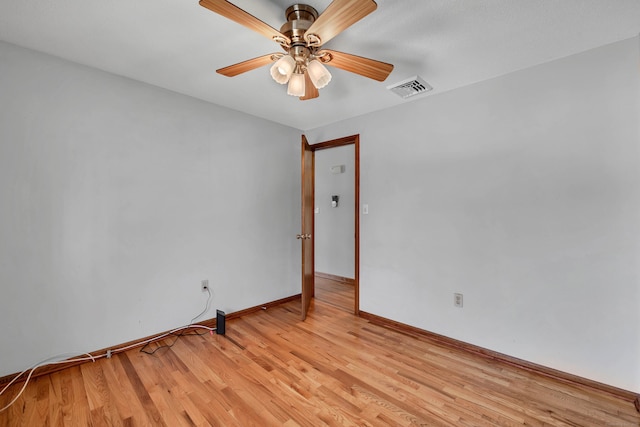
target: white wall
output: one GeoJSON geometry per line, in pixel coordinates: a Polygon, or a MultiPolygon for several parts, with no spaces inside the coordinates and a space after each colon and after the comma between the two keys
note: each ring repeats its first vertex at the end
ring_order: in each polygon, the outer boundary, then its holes
{"type": "Polygon", "coordinates": [[[205,307],[206,294],[200,291],[200,280],[209,279],[214,299],[204,319],[215,317],[215,308],[231,312],[300,293],[299,246],[294,237],[299,229],[299,131],[153,87],[0,42],[0,326],[0,376],[12,373],[53,354],[96,350],[186,324],[205,307]]]}
{"type": "Polygon", "coordinates": [[[317,212],[315,216],[315,251],[314,255],[315,271],[339,276],[347,278],[355,278],[355,221],[354,214],[355,192],[355,145],[349,145],[315,151],[315,205],[317,212]],[[335,174],[331,172],[331,167],[345,165],[344,173],[335,174]],[[338,207],[331,208],[331,195],[339,195],[338,207]]]}
{"type": "Polygon", "coordinates": [[[361,310],[375,314],[530,361],[638,392],[640,388],[640,266],[639,117],[638,39],[634,38],[502,77],[307,132],[310,143],[361,133],[361,202],[369,204],[370,214],[361,218],[361,310]],[[453,307],[453,292],[464,293],[464,309],[453,307]]]}

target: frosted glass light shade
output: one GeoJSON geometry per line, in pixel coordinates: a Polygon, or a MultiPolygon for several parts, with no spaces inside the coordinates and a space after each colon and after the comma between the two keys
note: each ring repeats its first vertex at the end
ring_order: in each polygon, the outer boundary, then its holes
{"type": "Polygon", "coordinates": [[[317,89],[323,88],[330,82],[332,77],[326,67],[317,60],[313,60],[309,62],[307,67],[307,71],[312,82],[317,89]]]}
{"type": "Polygon", "coordinates": [[[296,64],[294,59],[290,55],[285,55],[273,64],[270,70],[271,75],[273,79],[277,82],[281,84],[286,84],[289,80],[294,70],[296,64]]]}
{"type": "Polygon", "coordinates": [[[291,74],[288,87],[287,94],[293,96],[301,97],[305,95],[305,78],[303,74],[297,73],[291,74]]]}

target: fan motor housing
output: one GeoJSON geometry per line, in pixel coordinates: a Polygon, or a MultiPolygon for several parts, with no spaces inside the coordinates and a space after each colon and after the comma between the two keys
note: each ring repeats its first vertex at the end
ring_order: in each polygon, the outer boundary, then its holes
{"type": "Polygon", "coordinates": [[[292,46],[301,45],[299,44],[306,45],[304,38],[304,34],[317,18],[319,13],[311,6],[303,4],[295,4],[286,9],[285,13],[286,23],[282,25],[280,32],[290,38],[292,42],[292,46]]]}
{"type": "Polygon", "coordinates": [[[295,4],[286,9],[285,13],[285,17],[288,22],[296,20],[305,20],[313,22],[316,20],[319,15],[316,9],[308,5],[302,4],[295,4]]]}

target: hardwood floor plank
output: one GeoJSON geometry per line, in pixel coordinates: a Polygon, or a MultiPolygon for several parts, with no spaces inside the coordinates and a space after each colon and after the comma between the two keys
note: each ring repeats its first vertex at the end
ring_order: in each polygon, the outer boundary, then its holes
{"type": "Polygon", "coordinates": [[[153,425],[162,426],[166,426],[166,425],[143,383],[138,374],[136,369],[127,355],[129,353],[125,352],[117,355],[120,360],[135,394],[144,409],[146,416],[153,425]]]}
{"type": "Polygon", "coordinates": [[[50,376],[52,391],[52,395],[55,396],[55,400],[47,404],[52,426],[63,426],[71,422],[70,414],[70,410],[73,400],[70,394],[71,388],[70,381],[63,376],[54,374],[50,376]]]}
{"type": "Polygon", "coordinates": [[[318,300],[350,313],[353,313],[355,307],[354,303],[355,289],[353,284],[348,284],[323,277],[315,276],[316,291],[315,298],[318,300]]]}
{"type": "Polygon", "coordinates": [[[71,408],[69,416],[71,423],[66,425],[73,425],[74,422],[78,425],[90,425],[90,412],[87,394],[82,377],[82,372],[80,366],[75,366],[59,372],[60,376],[64,376],[69,381],[71,389],[70,396],[69,396],[71,408]]]}

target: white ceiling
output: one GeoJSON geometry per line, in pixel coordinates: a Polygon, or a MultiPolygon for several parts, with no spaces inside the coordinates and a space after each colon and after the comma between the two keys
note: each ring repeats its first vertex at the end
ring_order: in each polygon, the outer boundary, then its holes
{"type": "MultiPolygon", "coordinates": [[[[0,40],[47,53],[221,105],[299,129],[305,130],[407,102],[385,88],[389,85],[419,74],[435,88],[431,93],[412,98],[419,99],[638,35],[640,31],[640,0],[378,0],[378,9],[329,42],[325,47],[395,64],[394,70],[387,80],[381,83],[331,67],[333,79],[316,100],[301,101],[286,94],[286,87],[277,84],[270,78],[268,66],[231,78],[218,75],[216,69],[279,50],[278,45],[254,32],[199,6],[197,0],[1,0],[0,5],[0,40]]],[[[284,23],[284,10],[296,0],[231,0],[238,6],[277,29],[284,23]]],[[[321,13],[332,0],[305,0],[321,13]]]]}

